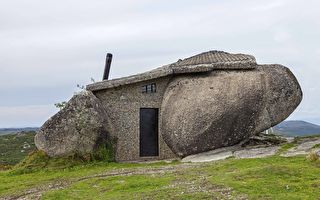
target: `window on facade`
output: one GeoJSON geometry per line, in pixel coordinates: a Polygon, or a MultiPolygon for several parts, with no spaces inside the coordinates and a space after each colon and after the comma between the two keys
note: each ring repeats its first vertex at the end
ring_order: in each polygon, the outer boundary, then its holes
{"type": "Polygon", "coordinates": [[[142,93],[155,93],[156,91],[156,85],[157,84],[154,83],[150,84],[142,86],[142,93]]]}

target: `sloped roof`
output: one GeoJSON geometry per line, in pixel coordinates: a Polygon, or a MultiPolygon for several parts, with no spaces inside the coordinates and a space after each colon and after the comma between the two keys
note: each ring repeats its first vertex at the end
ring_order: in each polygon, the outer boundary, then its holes
{"type": "Polygon", "coordinates": [[[206,72],[214,70],[221,70],[254,69],[257,64],[255,59],[253,56],[244,54],[233,54],[221,51],[208,51],[182,60],[178,60],[177,62],[157,68],[153,70],[143,73],[131,76],[115,79],[110,80],[106,80],[99,82],[87,85],[87,90],[96,91],[120,86],[162,77],[174,74],[180,74],[191,73],[206,72]]]}
{"type": "Polygon", "coordinates": [[[242,54],[231,54],[226,52],[220,51],[209,51],[184,59],[185,60],[180,60],[174,64],[181,66],[197,65],[202,64],[224,63],[229,62],[241,62],[239,61],[246,62],[254,62],[255,64],[255,59],[253,56],[242,54]]]}

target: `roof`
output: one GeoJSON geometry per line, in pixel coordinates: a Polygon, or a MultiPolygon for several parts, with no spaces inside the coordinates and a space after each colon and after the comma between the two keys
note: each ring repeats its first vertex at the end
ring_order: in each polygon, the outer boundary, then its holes
{"type": "Polygon", "coordinates": [[[233,54],[221,51],[208,51],[182,60],[178,60],[177,62],[157,68],[153,70],[143,73],[131,76],[115,79],[110,80],[106,80],[99,82],[87,85],[86,89],[92,91],[96,91],[106,89],[139,82],[158,78],[170,75],[177,74],[195,73],[204,72],[208,72],[214,70],[233,70],[250,69],[254,69],[257,64],[255,59],[253,56],[244,54],[233,54]]]}

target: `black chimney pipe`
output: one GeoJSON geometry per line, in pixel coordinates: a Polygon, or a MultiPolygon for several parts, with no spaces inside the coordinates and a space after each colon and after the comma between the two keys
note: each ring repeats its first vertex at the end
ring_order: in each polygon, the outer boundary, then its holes
{"type": "Polygon", "coordinates": [[[103,80],[108,80],[109,76],[110,69],[112,60],[112,55],[111,53],[107,53],[106,59],[104,72],[103,76],[103,80]]]}

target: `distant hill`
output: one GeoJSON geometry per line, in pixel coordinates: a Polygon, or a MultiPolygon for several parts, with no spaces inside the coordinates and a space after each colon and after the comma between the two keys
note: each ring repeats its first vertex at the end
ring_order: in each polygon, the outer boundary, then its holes
{"type": "Polygon", "coordinates": [[[0,165],[13,165],[19,162],[29,153],[36,149],[34,142],[34,137],[36,133],[33,131],[30,131],[26,132],[22,132],[14,134],[10,134],[0,135],[0,165]]]}
{"type": "Polygon", "coordinates": [[[283,135],[290,136],[300,136],[319,135],[320,133],[320,126],[318,125],[303,121],[293,120],[289,121],[286,121],[282,122],[274,127],[273,126],[274,131],[279,133],[283,135]]]}
{"type": "Polygon", "coordinates": [[[21,131],[25,132],[36,131],[40,129],[37,127],[25,127],[23,128],[0,128],[0,135],[12,134],[14,133],[23,132],[21,131]]]}

